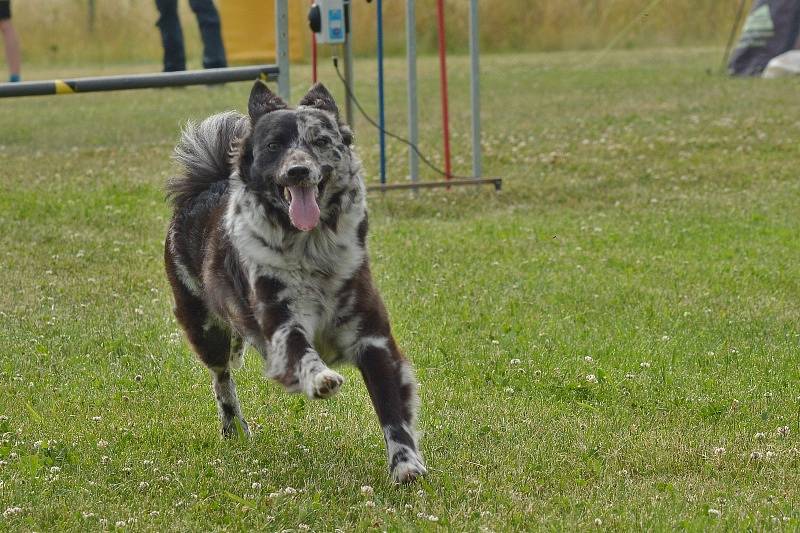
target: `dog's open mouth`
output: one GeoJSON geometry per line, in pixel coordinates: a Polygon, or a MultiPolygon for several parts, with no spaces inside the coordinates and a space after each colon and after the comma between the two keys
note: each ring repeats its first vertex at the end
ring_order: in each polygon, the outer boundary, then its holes
{"type": "Polygon", "coordinates": [[[320,216],[320,211],[318,203],[318,197],[319,191],[317,186],[310,187],[292,186],[284,187],[284,195],[289,204],[289,215],[291,223],[298,229],[302,231],[310,231],[318,225],[320,216]]]}

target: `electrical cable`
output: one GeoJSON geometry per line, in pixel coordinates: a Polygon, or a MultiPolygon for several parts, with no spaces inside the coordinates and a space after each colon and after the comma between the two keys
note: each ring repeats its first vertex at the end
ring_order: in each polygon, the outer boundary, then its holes
{"type": "Polygon", "coordinates": [[[361,114],[367,122],[386,135],[395,139],[409,146],[419,157],[422,162],[432,170],[448,179],[477,179],[477,176],[462,176],[453,174],[449,174],[437,167],[424,156],[417,146],[408,140],[383,128],[368,115],[361,105],[341,73],[338,66],[338,57],[333,56],[333,65],[337,75],[344,85],[347,95],[352,101],[361,114]]]}

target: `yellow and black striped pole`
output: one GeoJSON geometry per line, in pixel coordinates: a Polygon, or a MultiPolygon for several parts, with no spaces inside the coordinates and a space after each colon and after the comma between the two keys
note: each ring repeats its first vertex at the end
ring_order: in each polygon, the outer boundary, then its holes
{"type": "Polygon", "coordinates": [[[266,81],[277,81],[279,70],[276,65],[259,65],[257,66],[237,67],[161,73],[96,77],[0,84],[0,98],[9,97],[74,94],[81,93],[185,86],[218,84],[259,79],[266,81]]]}

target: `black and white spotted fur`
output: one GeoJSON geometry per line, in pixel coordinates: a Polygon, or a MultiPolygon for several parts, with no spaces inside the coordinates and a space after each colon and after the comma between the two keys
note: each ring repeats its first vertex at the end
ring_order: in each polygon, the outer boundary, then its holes
{"type": "Polygon", "coordinates": [[[322,85],[315,85],[293,110],[259,81],[253,87],[248,106],[249,116],[227,111],[186,127],[175,153],[184,173],[170,180],[168,188],[174,209],[165,244],[165,263],[175,300],[175,314],[195,352],[211,373],[223,434],[250,433],[238,400],[230,369],[240,367],[245,345],[251,345],[260,353],[267,376],[281,383],[288,391],[304,393],[311,398],[327,398],[337,393],[344,379],[327,365],[340,362],[354,363],[362,373],[384,433],[392,477],[399,482],[408,482],[426,473],[414,430],[417,405],[416,382],[410,364],[401,353],[391,333],[387,312],[371,277],[366,245],[367,211],[361,164],[351,147],[352,133],[340,120],[334,99],[322,85]],[[296,198],[311,198],[320,210],[316,223],[311,199],[304,204],[296,198]],[[306,207],[290,213],[295,200],[306,207]]]}

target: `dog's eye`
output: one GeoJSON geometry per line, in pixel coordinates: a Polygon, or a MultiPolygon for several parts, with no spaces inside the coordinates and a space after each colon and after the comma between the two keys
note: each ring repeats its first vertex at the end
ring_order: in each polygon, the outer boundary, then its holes
{"type": "Polygon", "coordinates": [[[313,141],[313,144],[318,147],[324,147],[330,144],[330,139],[327,137],[319,137],[313,141]]]}
{"type": "Polygon", "coordinates": [[[273,151],[273,152],[276,151],[280,150],[281,146],[280,144],[275,142],[272,142],[267,145],[268,150],[273,151]]]}

